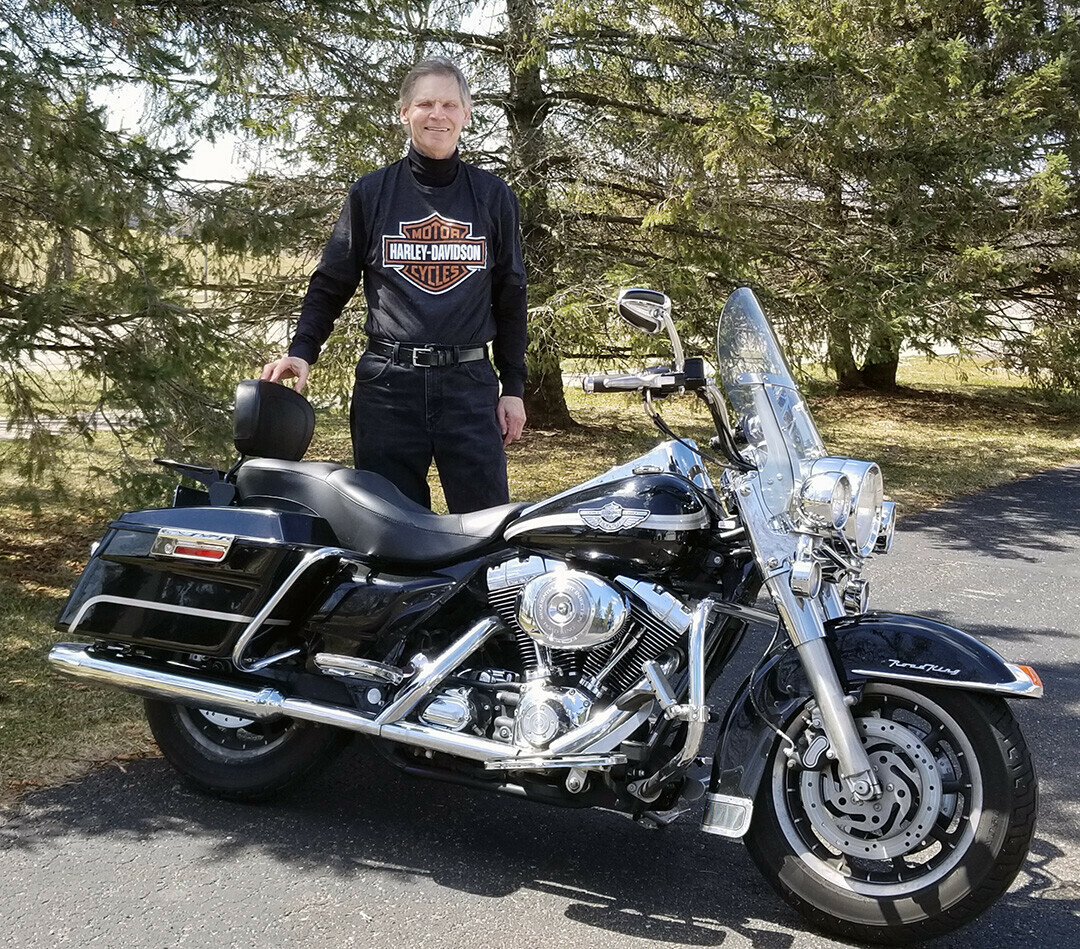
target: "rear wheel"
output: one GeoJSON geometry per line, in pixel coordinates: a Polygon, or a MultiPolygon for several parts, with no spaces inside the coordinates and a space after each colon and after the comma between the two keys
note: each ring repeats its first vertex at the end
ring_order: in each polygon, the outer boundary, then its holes
{"type": "MultiPolygon", "coordinates": [[[[901,945],[937,936],[975,919],[1006,891],[1025,859],[1035,829],[1037,783],[1028,748],[1005,702],[961,691],[872,683],[854,712],[859,731],[883,791],[880,800],[862,803],[852,797],[833,763],[820,772],[790,767],[779,744],[773,751],[745,842],[754,860],[782,897],[820,928],[849,939],[901,945]]],[[[806,740],[802,720],[789,733],[798,745],[806,740]]]]}
{"type": "Polygon", "coordinates": [[[147,699],[145,703],[146,714],[153,735],[164,756],[186,782],[204,792],[233,800],[258,800],[280,792],[297,783],[330,760],[350,739],[349,733],[339,729],[283,717],[267,721],[257,721],[239,716],[147,699]]]}

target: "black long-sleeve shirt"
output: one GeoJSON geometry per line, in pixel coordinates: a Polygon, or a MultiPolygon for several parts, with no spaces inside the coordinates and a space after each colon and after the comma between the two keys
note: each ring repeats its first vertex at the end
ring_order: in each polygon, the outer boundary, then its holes
{"type": "Polygon", "coordinates": [[[372,337],[417,345],[474,345],[493,342],[493,355],[504,395],[522,396],[525,382],[526,282],[520,242],[520,212],[516,198],[502,179],[458,159],[432,160],[411,149],[407,157],[365,176],[353,185],[307,291],[289,354],[314,363],[343,308],[363,281],[367,305],[366,332],[372,337]]]}

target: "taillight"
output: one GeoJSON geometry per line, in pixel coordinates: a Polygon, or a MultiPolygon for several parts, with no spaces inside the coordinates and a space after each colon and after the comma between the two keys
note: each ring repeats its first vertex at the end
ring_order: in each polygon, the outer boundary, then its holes
{"type": "Polygon", "coordinates": [[[172,529],[161,529],[158,534],[151,549],[152,555],[207,562],[219,562],[224,560],[235,538],[231,535],[213,534],[172,529]]]}

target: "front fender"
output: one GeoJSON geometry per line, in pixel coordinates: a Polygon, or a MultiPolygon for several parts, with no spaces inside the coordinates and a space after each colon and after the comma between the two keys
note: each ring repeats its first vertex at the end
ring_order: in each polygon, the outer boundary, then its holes
{"type": "Polygon", "coordinates": [[[1007,697],[1040,698],[1043,685],[1032,671],[1005,661],[995,650],[969,634],[943,623],[924,617],[903,614],[874,612],[830,621],[825,625],[836,645],[843,669],[851,682],[898,680],[1003,694],[1007,697]]]}
{"type": "MultiPolygon", "coordinates": [[[[848,692],[857,692],[869,681],[897,681],[1002,694],[1007,697],[1042,697],[1042,686],[1034,672],[1005,661],[995,650],[965,632],[931,619],[903,614],[877,612],[831,620],[825,625],[848,692]]],[[[768,654],[735,694],[719,731],[709,791],[711,804],[729,812],[734,805],[749,807],[757,792],[771,748],[811,695],[796,649],[785,643],[768,654]]],[[[739,824],[741,832],[713,831],[730,836],[741,836],[749,822],[748,814],[739,824]]]]}

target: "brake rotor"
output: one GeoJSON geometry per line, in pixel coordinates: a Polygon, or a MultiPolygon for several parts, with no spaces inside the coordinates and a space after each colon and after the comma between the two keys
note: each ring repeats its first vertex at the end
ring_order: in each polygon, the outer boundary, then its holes
{"type": "Polygon", "coordinates": [[[803,808],[814,829],[827,844],[850,856],[873,860],[891,859],[917,850],[928,837],[941,810],[943,795],[942,779],[933,756],[922,741],[910,730],[886,718],[860,718],[857,725],[872,767],[883,792],[877,800],[862,801],[855,798],[834,765],[824,771],[804,771],[799,780],[799,792],[803,808]]]}

